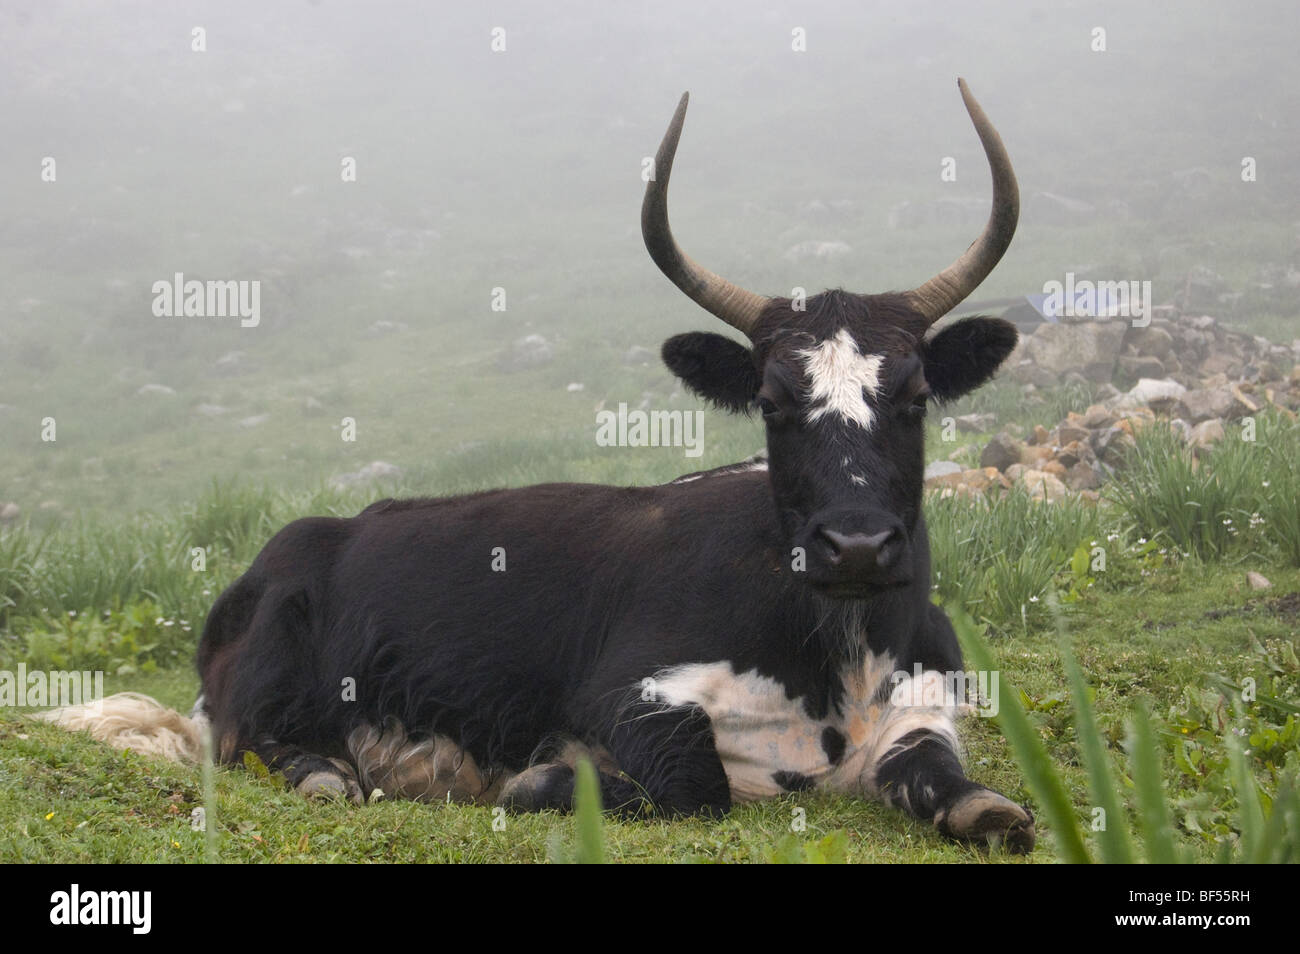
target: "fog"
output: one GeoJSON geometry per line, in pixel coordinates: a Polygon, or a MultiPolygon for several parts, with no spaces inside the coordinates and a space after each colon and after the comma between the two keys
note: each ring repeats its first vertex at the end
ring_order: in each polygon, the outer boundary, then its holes
{"type": "MultiPolygon", "coordinates": [[[[548,427],[588,431],[595,401],[621,398],[620,355],[678,331],[717,324],[679,295],[647,259],[638,230],[643,171],[683,90],[693,97],[672,186],[674,228],[685,249],[706,265],[764,294],[841,285],[865,292],[919,285],[975,238],[988,206],[988,172],[954,82],[964,76],[1008,144],[1025,204],[1013,250],[975,298],[1026,295],[1070,270],[1155,282],[1156,296],[1176,294],[1191,273],[1212,273],[1216,295],[1205,305],[1276,336],[1297,323],[1288,275],[1300,268],[1297,13],[1294,3],[621,3],[68,2],[5,0],[0,5],[0,457],[0,498],[74,509],[87,481],[96,481],[95,506],[187,495],[201,473],[184,465],[204,448],[201,475],[307,481],[377,457],[409,467],[476,434],[498,440],[539,426],[516,408],[579,381],[587,398],[567,419],[543,401],[548,427]],[[261,282],[259,322],[157,315],[155,282],[185,278],[261,282]],[[500,349],[532,332],[559,351],[552,372],[499,373],[500,349]],[[344,459],[302,450],[299,469],[286,445],[336,446],[338,421],[358,406],[368,413],[370,444],[344,459]],[[62,462],[44,463],[40,422],[57,418],[62,462]],[[283,410],[308,400],[334,428],[283,410]],[[458,393],[461,429],[438,423],[458,393]],[[509,295],[505,311],[492,309],[494,288],[509,295]]],[[[656,385],[652,370],[627,385],[635,396],[656,385]]]]}

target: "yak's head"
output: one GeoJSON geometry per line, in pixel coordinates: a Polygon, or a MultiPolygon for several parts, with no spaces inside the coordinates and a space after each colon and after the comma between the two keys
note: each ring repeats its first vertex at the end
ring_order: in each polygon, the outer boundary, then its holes
{"type": "Polygon", "coordinates": [[[993,177],[993,210],[982,234],[952,265],[913,291],[868,295],[829,290],[801,302],[752,294],[695,263],[675,244],[667,217],[667,188],[689,97],[684,95],[659,149],[642,210],[643,237],[654,261],[691,299],[749,337],[750,347],[716,334],[698,332],[672,337],[663,346],[664,362],[690,389],[720,406],[740,413],[756,407],[766,424],[772,490],[789,546],[803,548],[808,583],[826,596],[859,597],[913,580],[913,540],[920,514],[924,461],[923,424],[928,402],[954,399],[984,383],[1012,350],[1018,337],[1012,324],[981,316],[955,322],[927,339],[926,330],[973,291],[996,265],[1012,239],[1018,216],[1018,190],[1011,164],[999,137],[961,79],[960,91],[985,149],[993,177]]]}

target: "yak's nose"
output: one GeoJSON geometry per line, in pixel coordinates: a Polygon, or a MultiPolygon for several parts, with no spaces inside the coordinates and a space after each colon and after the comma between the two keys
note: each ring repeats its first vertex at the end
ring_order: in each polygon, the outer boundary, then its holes
{"type": "Polygon", "coordinates": [[[845,573],[867,577],[891,569],[897,565],[904,551],[903,536],[899,528],[888,528],[873,534],[857,533],[842,533],[826,527],[819,527],[818,532],[826,547],[828,564],[845,573]]]}

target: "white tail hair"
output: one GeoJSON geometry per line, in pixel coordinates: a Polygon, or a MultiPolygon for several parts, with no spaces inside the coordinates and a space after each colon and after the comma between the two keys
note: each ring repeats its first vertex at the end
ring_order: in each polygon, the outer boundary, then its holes
{"type": "Polygon", "coordinates": [[[91,703],[60,708],[32,716],[72,731],[86,731],[95,739],[115,747],[180,762],[199,763],[203,757],[203,737],[209,722],[196,704],[195,715],[187,717],[148,696],[132,692],[122,692],[91,703]]]}

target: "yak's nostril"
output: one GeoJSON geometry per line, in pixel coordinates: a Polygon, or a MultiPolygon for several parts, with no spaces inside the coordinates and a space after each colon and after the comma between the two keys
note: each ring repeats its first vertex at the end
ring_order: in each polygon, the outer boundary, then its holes
{"type": "Polygon", "coordinates": [[[891,528],[872,534],[852,533],[847,535],[825,527],[819,527],[817,533],[827,546],[828,560],[832,565],[850,564],[862,569],[879,568],[889,570],[898,560],[902,548],[895,544],[902,536],[897,529],[891,528]]]}
{"type": "Polygon", "coordinates": [[[882,538],[876,548],[876,565],[882,569],[891,569],[897,564],[903,552],[902,535],[897,529],[891,529],[875,536],[882,538]]]}

